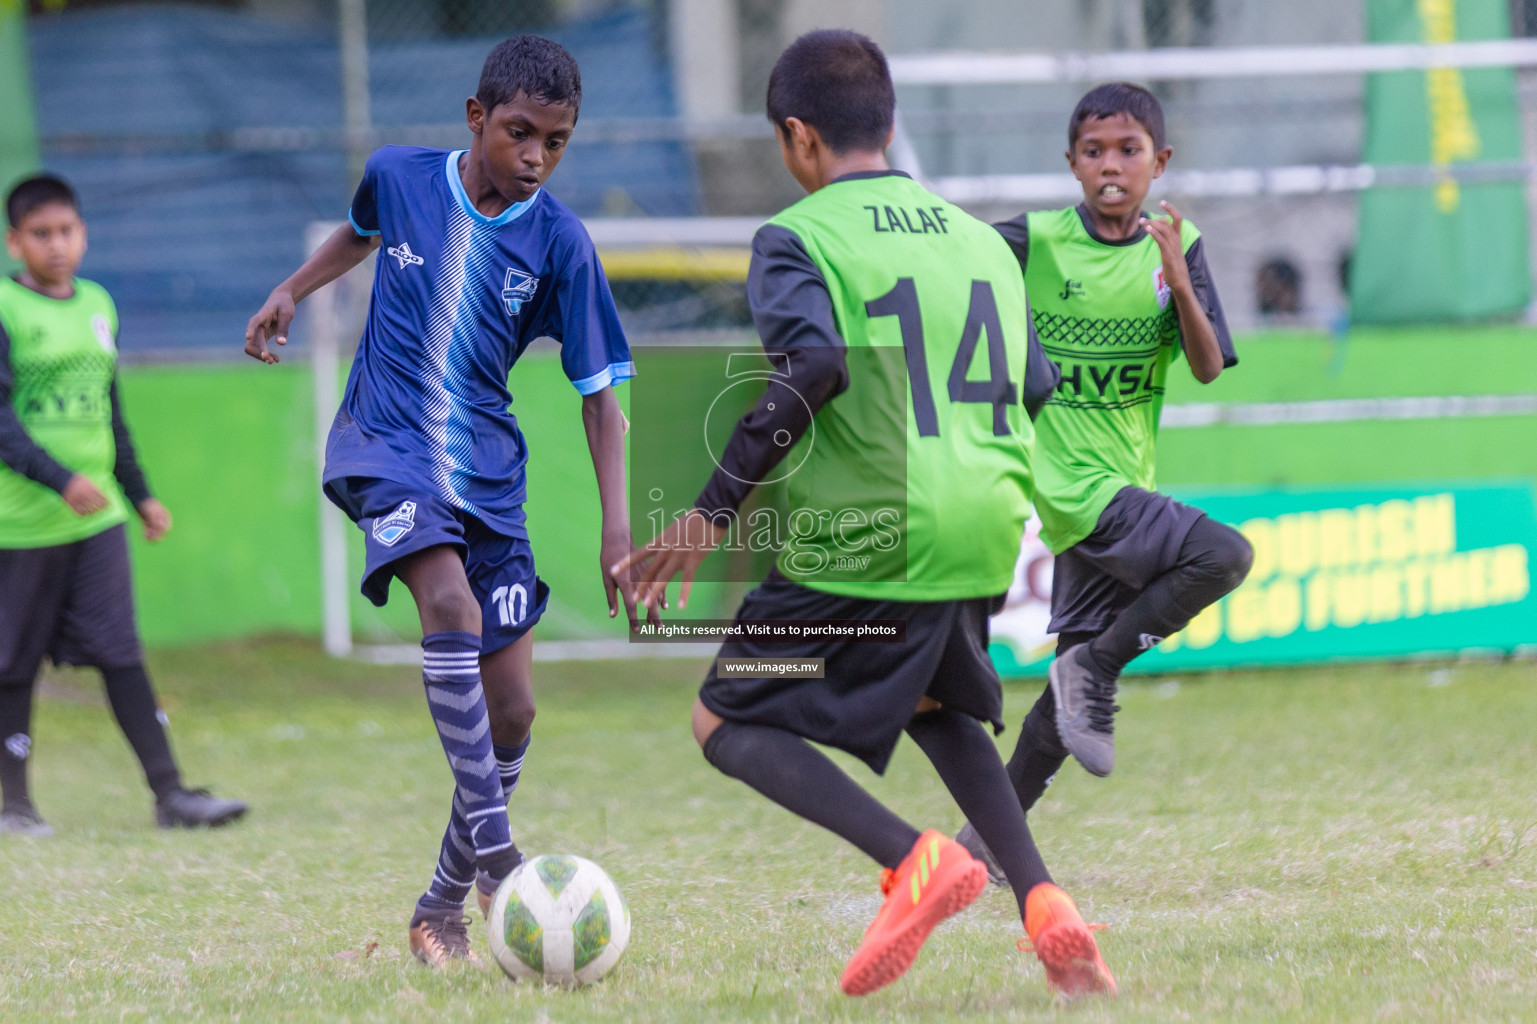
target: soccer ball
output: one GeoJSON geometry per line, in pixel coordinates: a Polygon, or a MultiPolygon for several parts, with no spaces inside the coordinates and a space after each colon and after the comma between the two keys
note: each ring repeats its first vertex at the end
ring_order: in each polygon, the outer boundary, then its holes
{"type": "Polygon", "coordinates": [[[491,953],[510,978],[574,986],[597,982],[620,960],[630,937],[630,918],[627,906],[613,881],[593,862],[574,855],[541,855],[525,861],[499,886],[486,919],[491,953]]]}

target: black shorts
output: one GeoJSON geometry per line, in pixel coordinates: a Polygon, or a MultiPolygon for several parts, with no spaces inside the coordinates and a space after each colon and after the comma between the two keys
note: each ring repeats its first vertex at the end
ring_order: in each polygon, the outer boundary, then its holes
{"type": "Polygon", "coordinates": [[[817,591],[787,580],[776,570],[745,597],[736,617],[740,620],[906,620],[905,641],[898,643],[852,643],[835,639],[810,639],[789,644],[733,639],[722,645],[717,657],[825,659],[824,679],[719,677],[713,663],[699,693],[702,704],[725,720],[778,727],[817,743],[839,748],[865,761],[878,774],[883,772],[902,732],[924,695],[1003,730],[1001,681],[988,654],[990,616],[1002,606],[1003,596],[945,602],[894,602],[842,597],[817,591]]]}
{"type": "Polygon", "coordinates": [[[1054,633],[1099,633],[1154,580],[1176,566],[1180,549],[1191,529],[1206,513],[1158,493],[1128,486],[1121,489],[1101,514],[1091,535],[1055,557],[1051,601],[1052,617],[1047,631],[1054,633]]]}
{"type": "Polygon", "coordinates": [[[91,537],[68,544],[39,548],[0,549],[0,684],[31,683],[46,655],[55,665],[75,665],[107,669],[128,667],[142,662],[143,656],[136,626],[126,530],[121,523],[91,537]]]}

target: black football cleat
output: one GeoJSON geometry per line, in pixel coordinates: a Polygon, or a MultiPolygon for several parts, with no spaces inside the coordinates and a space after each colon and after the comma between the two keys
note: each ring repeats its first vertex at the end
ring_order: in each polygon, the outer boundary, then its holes
{"type": "Polygon", "coordinates": [[[192,789],[178,788],[157,801],[155,812],[157,824],[162,828],[194,828],[223,826],[238,819],[248,811],[248,805],[242,801],[215,797],[205,788],[192,789]]]}
{"type": "Polygon", "coordinates": [[[0,812],[0,833],[20,835],[36,838],[51,836],[55,831],[40,815],[33,806],[27,804],[17,808],[7,808],[0,812]]]}
{"type": "Polygon", "coordinates": [[[1082,644],[1054,659],[1049,670],[1049,680],[1055,702],[1055,720],[1062,744],[1089,773],[1102,777],[1110,775],[1114,764],[1114,714],[1121,709],[1114,702],[1117,686],[1116,678],[1105,678],[1090,658],[1088,644],[1082,644]]]}

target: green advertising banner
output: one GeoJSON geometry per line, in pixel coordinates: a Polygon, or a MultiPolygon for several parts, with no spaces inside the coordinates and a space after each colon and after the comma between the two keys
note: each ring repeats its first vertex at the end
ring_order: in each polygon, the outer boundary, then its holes
{"type": "Polygon", "coordinates": [[[21,0],[0,0],[0,189],[6,189],[19,177],[37,167],[38,155],[36,142],[25,17],[25,6],[21,0]]]}
{"type": "MultiPolygon", "coordinates": [[[[1531,567],[1537,548],[1537,502],[1531,482],[1489,484],[1255,492],[1182,493],[1178,496],[1241,530],[1255,548],[1255,564],[1244,585],[1131,665],[1131,672],[1158,673],[1184,669],[1310,663],[1330,660],[1429,656],[1479,650],[1504,653],[1537,642],[1537,597],[1531,589],[1531,567]]],[[[1038,565],[1033,567],[1027,539],[1020,586],[1010,593],[1014,605],[993,622],[994,657],[1004,675],[1044,675],[1053,646],[1049,638],[1029,630],[1045,611],[1030,616],[1031,605],[1050,597],[1038,565]]]]}
{"type": "MultiPolygon", "coordinates": [[[[1513,315],[1523,311],[1531,299],[1527,211],[1523,181],[1466,184],[1446,173],[1433,188],[1373,188],[1361,196],[1358,239],[1349,279],[1352,320],[1359,323],[1397,323],[1464,320],[1513,315]]],[[[1434,68],[1427,71],[1389,72],[1367,76],[1365,162],[1372,165],[1429,165],[1443,172],[1463,163],[1522,161],[1523,155],[1514,71],[1509,68],[1470,69],[1434,68]]],[[[1368,0],[1369,40],[1379,43],[1444,43],[1505,38],[1510,33],[1508,0],[1368,0]]]]}

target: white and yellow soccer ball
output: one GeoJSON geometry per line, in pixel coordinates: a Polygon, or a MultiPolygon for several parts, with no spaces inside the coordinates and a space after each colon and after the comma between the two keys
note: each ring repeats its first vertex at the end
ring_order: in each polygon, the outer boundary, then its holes
{"type": "Polygon", "coordinates": [[[507,975],[515,980],[539,981],[567,986],[591,984],[602,978],[621,958],[630,937],[630,915],[622,896],[609,876],[592,861],[573,855],[541,855],[525,861],[499,886],[487,916],[488,939],[493,956],[507,975]]]}

